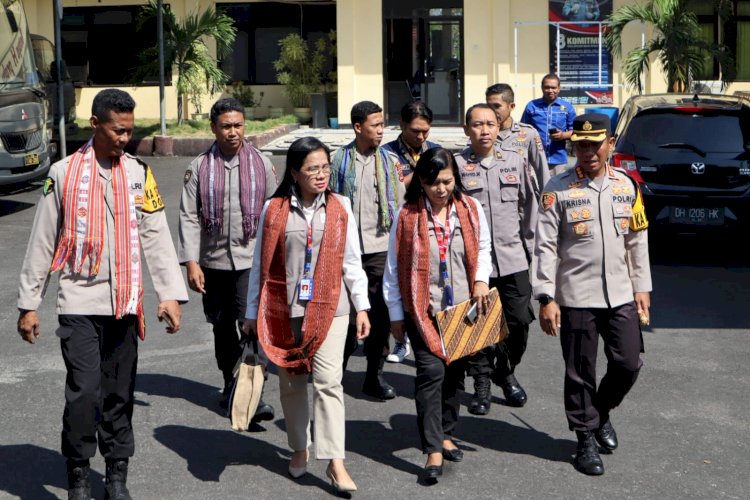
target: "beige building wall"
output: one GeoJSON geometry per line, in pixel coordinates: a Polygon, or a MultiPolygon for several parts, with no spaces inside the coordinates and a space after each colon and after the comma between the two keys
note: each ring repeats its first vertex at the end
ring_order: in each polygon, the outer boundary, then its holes
{"type": "MultiPolygon", "coordinates": [[[[504,82],[514,86],[517,106],[513,116],[518,119],[528,101],[541,95],[540,89],[541,79],[549,70],[549,32],[547,24],[515,24],[545,22],[548,18],[548,2],[544,0],[464,0],[464,107],[484,101],[484,89],[493,83],[504,82]]],[[[349,123],[349,111],[354,103],[366,99],[384,105],[383,17],[381,0],[336,0],[338,42],[338,92],[339,124],[349,123]]],[[[30,30],[54,41],[52,2],[48,0],[24,0],[30,30]]],[[[159,118],[159,91],[157,86],[129,87],[119,87],[130,93],[137,102],[136,115],[140,118],[159,118]]],[[[284,107],[286,112],[292,111],[281,85],[252,86],[255,93],[264,92],[263,107],[258,111],[261,116],[266,115],[269,107],[284,107]]],[[[666,81],[657,61],[652,58],[650,72],[645,75],[644,93],[666,93],[666,81]]],[[[144,5],[147,0],[63,0],[64,7],[101,7],[109,5],[144,5]]],[[[634,93],[623,85],[620,60],[613,61],[614,105],[620,106],[634,93]]],[[[216,0],[166,0],[179,19],[183,14],[216,4],[216,0]]],[[[78,117],[89,117],[92,100],[101,87],[84,87],[76,89],[78,117]]],[[[626,28],[623,38],[623,53],[640,45],[643,28],[635,24],[626,28]]],[[[171,84],[164,89],[167,119],[177,118],[176,92],[171,84]]],[[[217,98],[230,95],[226,93],[204,96],[202,110],[206,113],[217,98]]],[[[750,82],[736,82],[725,91],[730,94],[737,90],[750,91],[750,82]]],[[[637,0],[614,0],[614,9],[633,3],[637,0]]],[[[221,0],[239,3],[255,0],[221,0]]],[[[651,36],[650,29],[645,29],[646,40],[651,36]]],[[[195,110],[189,108],[187,117],[195,110]]]]}
{"type": "Polygon", "coordinates": [[[350,124],[350,108],[356,103],[363,100],[369,100],[383,106],[384,101],[382,0],[337,0],[336,7],[338,79],[338,107],[340,124],[350,124]]]}

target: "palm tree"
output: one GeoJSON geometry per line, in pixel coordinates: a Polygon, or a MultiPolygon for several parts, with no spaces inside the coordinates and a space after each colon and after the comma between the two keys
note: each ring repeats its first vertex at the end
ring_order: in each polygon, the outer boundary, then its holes
{"type": "MultiPolygon", "coordinates": [[[[209,7],[201,13],[189,13],[179,23],[171,9],[164,8],[163,16],[165,65],[168,69],[174,67],[178,73],[176,86],[178,105],[178,125],[183,123],[183,109],[186,96],[190,96],[193,103],[198,103],[203,92],[218,92],[230,79],[218,66],[215,58],[211,56],[206,43],[206,38],[214,38],[216,45],[216,54],[218,58],[223,58],[231,52],[236,33],[233,19],[222,12],[209,7]]],[[[134,70],[134,80],[140,82],[144,76],[158,73],[158,55],[156,46],[143,51],[138,57],[142,65],[134,70]]],[[[150,3],[142,7],[136,20],[138,30],[149,19],[156,18],[158,6],[155,0],[150,0],[150,3]]]]}
{"type": "MultiPolygon", "coordinates": [[[[642,22],[653,27],[653,38],[646,41],[645,45],[631,50],[623,60],[622,65],[626,83],[642,94],[641,75],[650,68],[650,57],[654,53],[667,78],[667,88],[669,92],[687,92],[694,75],[700,74],[705,61],[714,60],[719,64],[723,90],[734,78],[736,73],[733,58],[725,45],[709,43],[702,39],[700,28],[696,15],[688,8],[688,0],[649,0],[644,4],[627,5],[618,9],[608,18],[609,24],[606,29],[605,38],[606,46],[615,57],[622,58],[621,32],[630,22],[642,22]]],[[[725,12],[727,0],[718,0],[719,12],[725,12]]]]}

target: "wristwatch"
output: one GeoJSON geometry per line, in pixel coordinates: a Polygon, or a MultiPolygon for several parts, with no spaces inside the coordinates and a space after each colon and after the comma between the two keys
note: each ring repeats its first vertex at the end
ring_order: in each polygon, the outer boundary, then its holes
{"type": "Polygon", "coordinates": [[[542,305],[548,305],[550,302],[554,301],[554,297],[551,296],[546,294],[542,294],[544,295],[540,295],[537,299],[540,303],[542,305]]]}

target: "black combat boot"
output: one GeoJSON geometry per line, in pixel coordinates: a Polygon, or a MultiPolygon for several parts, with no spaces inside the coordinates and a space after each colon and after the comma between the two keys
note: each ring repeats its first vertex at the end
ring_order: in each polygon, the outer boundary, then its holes
{"type": "Polygon", "coordinates": [[[474,376],[474,386],[475,392],[469,408],[469,413],[476,415],[488,415],[491,403],[491,382],[488,374],[479,374],[474,376]]]}
{"type": "Polygon", "coordinates": [[[384,400],[394,399],[396,395],[394,388],[386,382],[382,375],[386,356],[383,355],[377,359],[368,358],[367,363],[367,369],[365,379],[363,386],[363,393],[377,399],[384,400]]]}
{"type": "Polygon", "coordinates": [[[67,460],[66,462],[68,485],[68,500],[91,500],[91,488],[89,480],[90,468],[88,460],[82,461],[67,460]]]}
{"type": "Polygon", "coordinates": [[[106,459],[106,466],[105,495],[105,500],[132,500],[126,485],[128,468],[128,459],[106,459]]]}
{"type": "Polygon", "coordinates": [[[507,404],[514,407],[523,407],[526,403],[528,399],[526,392],[517,380],[512,372],[502,379],[500,385],[503,391],[507,404]]]}
{"type": "Polygon", "coordinates": [[[604,471],[603,463],[600,457],[595,437],[593,431],[576,431],[578,442],[576,453],[573,464],[576,469],[583,474],[592,475],[602,475],[604,471]]]}

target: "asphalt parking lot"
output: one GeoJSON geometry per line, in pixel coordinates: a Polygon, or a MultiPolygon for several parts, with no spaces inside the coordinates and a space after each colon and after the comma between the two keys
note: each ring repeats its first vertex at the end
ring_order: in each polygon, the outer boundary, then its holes
{"type": "MultiPolygon", "coordinates": [[[[645,332],[644,367],[632,392],[611,417],[620,437],[620,447],[613,455],[603,456],[606,473],[600,477],[585,477],[570,465],[576,437],[568,431],[563,412],[562,389],[563,366],[558,340],[544,336],[536,323],[531,326],[528,351],[516,374],[529,393],[529,404],[520,409],[504,406],[499,388],[488,416],[475,418],[463,409],[456,438],[467,454],[462,464],[447,463],[444,477],[434,487],[418,484],[417,475],[424,463],[417,434],[413,396],[413,358],[385,369],[400,397],[383,404],[360,394],[366,362],[359,351],[352,359],[344,378],[347,418],[347,466],[359,489],[356,498],[577,498],[636,498],[641,499],[748,498],[750,461],[750,310],[745,294],[750,287],[750,259],[738,239],[662,238],[652,253],[654,283],[652,325],[645,332]]],[[[136,456],[132,459],[128,484],[134,499],[281,498],[325,498],[332,495],[324,473],[326,463],[310,461],[309,474],[295,481],[286,474],[288,451],[275,374],[270,375],[265,398],[277,408],[276,420],[245,433],[234,432],[216,407],[221,380],[213,358],[212,333],[203,318],[199,296],[191,291],[191,302],[183,308],[183,330],[175,336],[166,335],[155,320],[156,299],[147,278],[145,304],[150,329],[146,341],[141,343],[135,408],[136,456]]],[[[59,445],[65,372],[56,336],[54,306],[56,285],[53,279],[41,309],[42,337],[34,347],[21,341],[15,330],[17,282],[40,188],[36,186],[0,194],[0,220],[3,254],[0,277],[7,285],[0,289],[0,396],[0,498],[44,499],[65,497],[66,480],[59,445]]],[[[188,158],[150,158],[175,236],[180,190],[188,158]]],[[[95,498],[103,498],[104,459],[92,460],[95,498]]]]}

